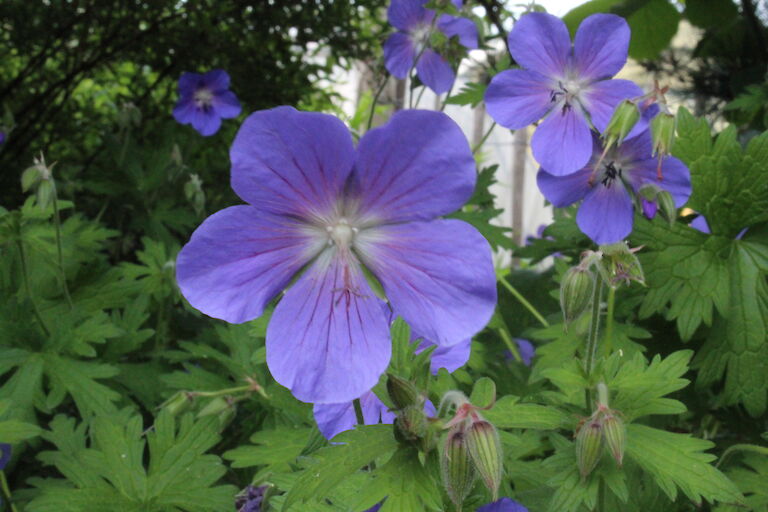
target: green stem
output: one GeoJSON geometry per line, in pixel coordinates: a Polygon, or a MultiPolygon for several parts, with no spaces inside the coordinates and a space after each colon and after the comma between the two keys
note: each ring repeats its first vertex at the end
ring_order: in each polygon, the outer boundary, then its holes
{"type": "Polygon", "coordinates": [[[602,277],[598,274],[595,280],[593,291],[591,316],[585,354],[586,361],[585,364],[585,372],[587,377],[588,383],[586,390],[586,404],[587,412],[590,413],[592,401],[591,392],[591,385],[590,381],[595,362],[598,340],[600,317],[600,305],[603,283],[602,277]]]}
{"type": "Polygon", "coordinates": [[[418,107],[418,105],[426,89],[426,86],[423,86],[420,91],[416,99],[415,105],[413,106],[411,106],[409,105],[410,108],[418,107]]]}
{"type": "Polygon", "coordinates": [[[729,456],[733,453],[737,451],[742,451],[751,452],[763,455],[768,457],[768,448],[762,446],[750,444],[736,444],[731,446],[725,450],[716,464],[715,467],[719,467],[726,459],[729,456]]]}
{"type": "Polygon", "coordinates": [[[550,325],[548,322],[534,306],[518,291],[502,276],[500,276],[499,279],[502,284],[544,327],[549,327],[550,325]]]}
{"type": "Polygon", "coordinates": [[[9,505],[12,512],[18,512],[14,504],[11,500],[11,495],[10,491],[4,471],[0,470],[0,485],[2,486],[2,490],[7,502],[9,505]]]}
{"type": "Polygon", "coordinates": [[[52,204],[54,211],[54,221],[56,238],[58,266],[62,283],[63,291],[70,309],[74,308],[71,296],[68,288],[66,276],[63,263],[63,255],[61,237],[61,223],[60,212],[58,206],[58,200],[57,196],[56,183],[52,182],[53,187],[52,204]]]}
{"type": "Polygon", "coordinates": [[[256,386],[252,383],[247,385],[230,388],[214,391],[193,391],[189,393],[196,397],[216,397],[226,395],[230,395],[241,392],[249,392],[256,391],[265,398],[269,398],[269,397],[260,386],[256,386]]]}
{"type": "Polygon", "coordinates": [[[373,121],[375,109],[379,98],[388,81],[386,76],[381,85],[375,94],[372,101],[367,124],[366,131],[370,130],[373,121]]]}
{"type": "Polygon", "coordinates": [[[601,479],[598,485],[598,512],[607,512],[605,500],[606,500],[605,483],[603,479],[601,479]]]}
{"type": "Polygon", "coordinates": [[[456,81],[455,79],[446,95],[445,99],[443,102],[439,111],[442,112],[444,111],[447,105],[454,87],[456,81]]]}
{"type": "Polygon", "coordinates": [[[472,150],[473,155],[479,151],[480,149],[486,141],[497,124],[496,122],[493,122],[489,128],[485,133],[482,138],[475,146],[472,150]]]}
{"type": "Polygon", "coordinates": [[[17,242],[21,261],[22,271],[22,275],[26,292],[29,299],[32,304],[35,315],[42,329],[47,337],[50,337],[50,332],[45,323],[31,291],[29,275],[22,238],[20,236],[17,242]]]}
{"type": "Polygon", "coordinates": [[[498,331],[501,337],[508,349],[512,354],[516,361],[522,362],[522,357],[516,344],[513,340],[508,332],[507,333],[506,327],[498,329],[498,331]]]}
{"type": "Polygon", "coordinates": [[[360,400],[361,399],[357,398],[353,400],[353,405],[358,425],[364,425],[365,423],[363,414],[361,406],[360,400]]]}
{"type": "Polygon", "coordinates": [[[614,316],[615,302],[616,288],[609,286],[608,291],[607,305],[606,320],[605,333],[604,337],[605,341],[605,354],[610,355],[612,351],[613,338],[614,316]]]}

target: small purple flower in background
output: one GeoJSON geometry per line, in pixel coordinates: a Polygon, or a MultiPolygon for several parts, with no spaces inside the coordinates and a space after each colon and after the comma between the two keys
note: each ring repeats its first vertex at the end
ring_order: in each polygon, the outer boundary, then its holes
{"type": "Polygon", "coordinates": [[[230,79],[229,74],[222,70],[213,70],[203,74],[187,72],[182,74],[178,84],[178,88],[180,97],[173,111],[173,115],[177,122],[184,124],[189,124],[203,136],[209,136],[215,134],[221,126],[221,119],[225,119],[237,117],[241,111],[240,103],[234,93],[229,91],[230,79]]]}
{"type": "MultiPolygon", "coordinates": [[[[533,156],[551,175],[562,176],[576,172],[587,164],[591,156],[592,140],[590,121],[600,133],[605,129],[617,104],[623,99],[643,96],[643,91],[631,81],[618,79],[608,80],[623,67],[627,59],[630,31],[625,19],[609,14],[595,14],[586,18],[579,27],[572,48],[567,26],[558,18],[546,13],[530,13],[521,17],[509,34],[508,41],[512,56],[523,69],[504,70],[493,78],[486,92],[485,99],[489,115],[499,124],[510,129],[521,129],[544,117],[531,140],[533,156]]],[[[643,120],[629,133],[630,137],[642,131],[643,120]]]]}
{"type": "Polygon", "coordinates": [[[490,504],[478,508],[476,512],[528,512],[527,508],[521,504],[509,498],[505,497],[490,504]]]}
{"type": "MultiPolygon", "coordinates": [[[[691,221],[689,225],[693,228],[703,233],[708,234],[712,234],[708,223],[706,219],[703,215],[698,215],[695,219],[691,221]]],[[[749,228],[744,228],[736,235],[735,240],[740,240],[745,235],[749,228]]]]}
{"type": "MultiPolygon", "coordinates": [[[[386,68],[394,76],[400,79],[406,78],[415,64],[418,78],[438,95],[450,90],[455,79],[455,74],[449,62],[431,48],[429,39],[433,30],[441,31],[448,38],[457,36],[461,45],[468,49],[478,48],[478,32],[475,23],[468,19],[443,14],[435,21],[435,12],[422,6],[429,0],[392,0],[388,10],[388,22],[399,31],[388,37],[383,47],[386,68]]],[[[453,4],[459,9],[462,7],[462,0],[453,0],[453,4]]]]}
{"type": "Polygon", "coordinates": [[[515,338],[522,361],[526,366],[530,366],[533,358],[535,354],[535,349],[531,342],[525,339],[519,338],[515,338]]]}
{"type": "Polygon", "coordinates": [[[0,145],[4,144],[4,143],[6,139],[6,134],[4,131],[0,131],[0,145]]]}
{"type": "Polygon", "coordinates": [[[261,512],[264,496],[267,486],[259,486],[259,487],[248,485],[236,498],[235,507],[238,512],[261,512]]]}
{"type": "Polygon", "coordinates": [[[12,454],[12,445],[7,443],[0,443],[0,470],[4,470],[11,458],[12,454]]]}
{"type": "Polygon", "coordinates": [[[646,131],[608,151],[601,161],[603,148],[598,137],[594,136],[593,155],[589,164],[578,172],[562,177],[554,176],[542,167],[537,176],[537,183],[544,196],[556,207],[564,207],[583,199],[576,218],[579,228],[597,244],[608,244],[621,241],[632,232],[634,206],[631,192],[637,193],[642,185],[651,183],[670,192],[677,208],[685,204],[691,193],[690,173],[686,166],[676,157],[664,157],[661,163],[664,178],[660,181],[657,176],[658,159],[652,156],[650,133],[646,131]],[[600,162],[599,168],[594,167],[600,162]]]}
{"type": "Polygon", "coordinates": [[[496,282],[490,246],[477,230],[463,221],[437,218],[458,209],[472,194],[476,178],[475,164],[467,139],[456,123],[443,113],[411,110],[397,112],[387,124],[364,134],[355,150],[349,130],[334,116],[282,107],[254,113],[243,123],[231,149],[233,190],[249,204],[227,208],[206,219],[177,256],[177,281],[189,304],[210,316],[238,324],[260,316],[269,302],[300,274],[275,308],[266,333],[267,363],[274,378],[304,402],[335,404],[349,402],[372,388],[388,365],[391,351],[388,319],[364,275],[362,264],[380,281],[394,314],[399,315],[417,332],[442,347],[463,342],[485,326],[496,304],[496,282]]]}

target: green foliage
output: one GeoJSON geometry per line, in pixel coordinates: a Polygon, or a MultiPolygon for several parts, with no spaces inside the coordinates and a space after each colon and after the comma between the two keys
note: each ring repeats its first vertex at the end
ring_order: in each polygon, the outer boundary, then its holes
{"type": "Polygon", "coordinates": [[[680,18],[678,11],[666,0],[640,0],[636,1],[622,0],[592,0],[569,11],[563,18],[573,36],[581,21],[592,14],[603,12],[616,14],[626,19],[632,32],[629,50],[629,56],[636,59],[655,59],[659,57],[660,52],[668,47],[672,38],[677,31],[680,18]]]}
{"type": "Polygon", "coordinates": [[[76,511],[88,510],[185,511],[205,511],[225,508],[230,505],[236,489],[231,486],[214,485],[226,470],[217,456],[205,454],[219,439],[214,418],[195,422],[190,414],[182,417],[177,425],[170,414],[160,414],[153,427],[144,434],[141,418],[125,410],[113,416],[96,416],[89,430],[86,424],[76,425],[74,419],[58,415],[52,422],[50,431],[42,436],[56,447],[57,451],[42,452],[39,457],[47,465],[55,466],[69,481],[65,483],[55,479],[34,478],[34,485],[40,489],[40,494],[28,504],[28,510],[37,511],[67,510],[76,511]],[[145,449],[148,445],[148,464],[144,465],[145,449]]]}

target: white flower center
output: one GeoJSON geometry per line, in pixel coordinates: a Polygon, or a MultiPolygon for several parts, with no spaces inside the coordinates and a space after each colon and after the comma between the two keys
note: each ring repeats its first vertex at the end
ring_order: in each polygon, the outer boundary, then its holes
{"type": "Polygon", "coordinates": [[[194,92],[194,100],[197,107],[205,109],[211,107],[213,97],[213,93],[207,88],[203,87],[194,92]]]}
{"type": "Polygon", "coordinates": [[[410,32],[412,42],[413,42],[415,50],[415,55],[419,56],[418,55],[422,53],[424,49],[428,46],[430,33],[431,31],[431,25],[419,25],[410,32]]]}
{"type": "Polygon", "coordinates": [[[348,220],[344,218],[340,218],[334,223],[326,226],[326,231],[328,235],[328,244],[330,245],[334,244],[341,248],[350,248],[359,229],[353,225],[350,224],[348,220]]]}

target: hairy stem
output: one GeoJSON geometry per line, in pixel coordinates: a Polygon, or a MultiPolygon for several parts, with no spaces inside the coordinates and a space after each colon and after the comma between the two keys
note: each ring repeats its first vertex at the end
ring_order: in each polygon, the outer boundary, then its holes
{"type": "Polygon", "coordinates": [[[20,237],[17,242],[22,268],[22,277],[27,295],[32,305],[35,316],[46,336],[50,338],[50,332],[45,323],[35,300],[32,294],[30,283],[29,273],[23,243],[20,237]]]}
{"type": "Polygon", "coordinates": [[[11,512],[18,512],[16,506],[11,500],[11,495],[10,491],[4,471],[0,470],[0,485],[2,486],[2,490],[7,502],[10,506],[11,512]]]}
{"type": "Polygon", "coordinates": [[[375,109],[379,98],[388,81],[388,78],[385,78],[382,82],[381,86],[379,87],[374,96],[372,101],[367,124],[366,131],[370,130],[373,121],[375,109]]]}
{"type": "MultiPolygon", "coordinates": [[[[595,363],[599,332],[601,297],[602,293],[603,281],[601,275],[597,274],[594,285],[593,291],[591,316],[585,354],[585,372],[589,382],[595,363]]],[[[591,385],[588,383],[586,390],[586,404],[587,412],[590,413],[592,401],[591,385]]]]}
{"type": "Polygon", "coordinates": [[[496,127],[497,123],[493,122],[485,133],[481,139],[475,146],[472,150],[473,155],[479,151],[488,138],[495,127],[496,127]]]}
{"type": "Polygon", "coordinates": [[[616,289],[612,286],[608,286],[607,310],[606,314],[605,339],[605,352],[608,356],[612,352],[614,317],[615,301],[616,289]]]}
{"type": "Polygon", "coordinates": [[[532,315],[541,323],[543,327],[549,327],[549,323],[533,305],[518,291],[502,276],[499,279],[502,284],[532,315]]]}
{"type": "Polygon", "coordinates": [[[58,201],[56,185],[54,180],[53,185],[52,204],[54,212],[54,221],[56,238],[57,254],[57,260],[64,294],[70,309],[74,308],[73,302],[68,288],[66,275],[63,262],[63,255],[61,238],[61,222],[60,211],[58,205],[58,201]]]}
{"type": "Polygon", "coordinates": [[[357,398],[353,400],[353,405],[358,425],[364,425],[365,423],[361,405],[360,400],[361,399],[357,398]]]}

